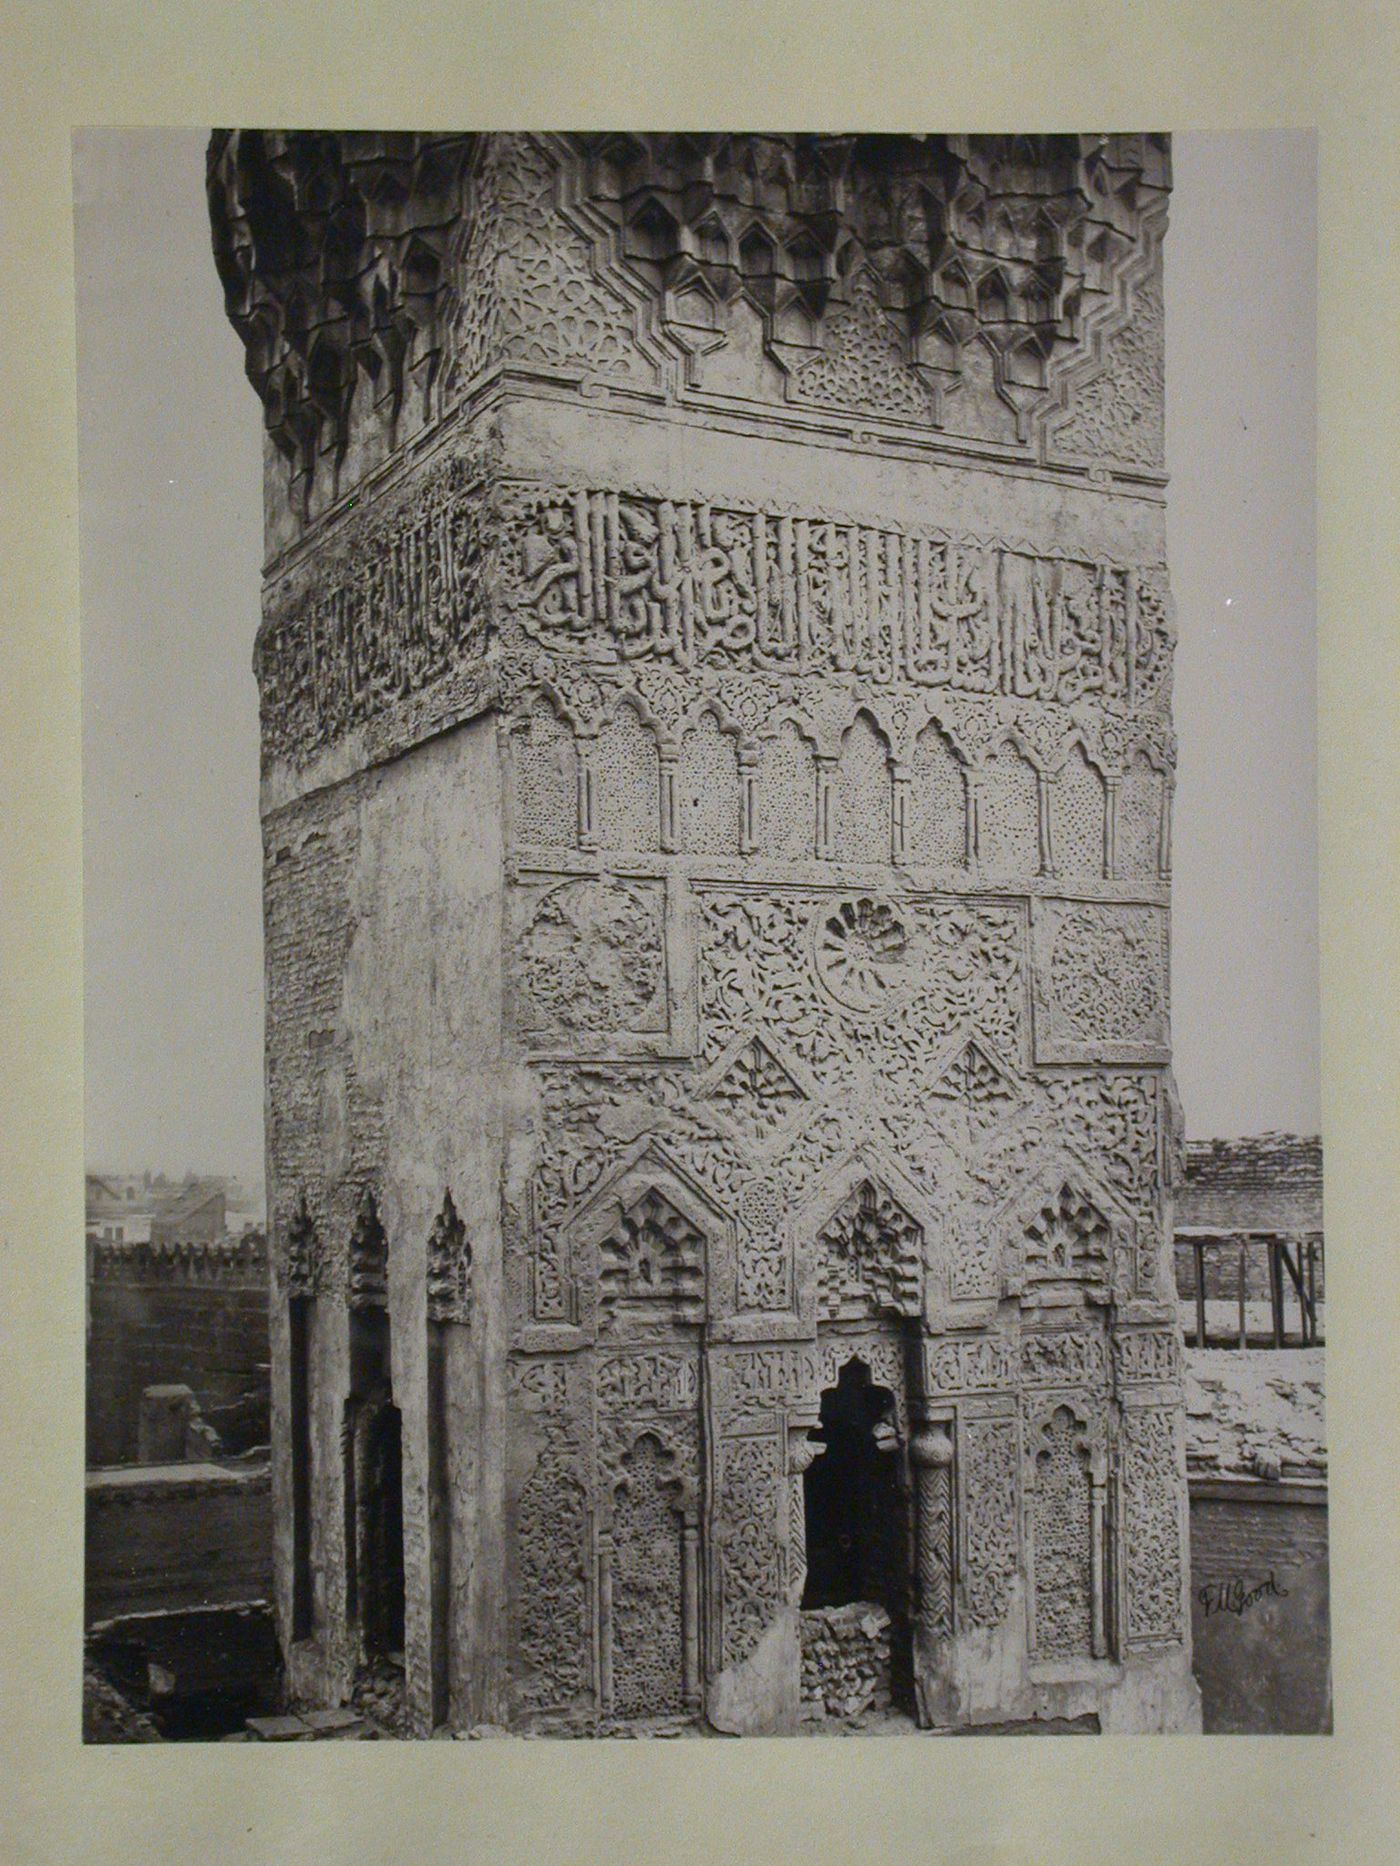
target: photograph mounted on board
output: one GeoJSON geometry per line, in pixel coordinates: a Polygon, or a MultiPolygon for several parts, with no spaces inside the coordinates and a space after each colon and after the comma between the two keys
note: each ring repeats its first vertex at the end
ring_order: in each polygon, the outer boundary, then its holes
{"type": "Polygon", "coordinates": [[[95,1742],[464,1736],[1066,1734],[1331,1730],[1318,1050],[1313,539],[1314,146],[1307,134],[392,133],[250,130],[81,132],[75,140],[86,779],[88,1434],[84,1734],[95,1742]]]}

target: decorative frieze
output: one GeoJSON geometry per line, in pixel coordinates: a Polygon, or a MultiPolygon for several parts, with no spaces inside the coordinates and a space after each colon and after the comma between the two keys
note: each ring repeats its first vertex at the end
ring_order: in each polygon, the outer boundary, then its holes
{"type": "Polygon", "coordinates": [[[641,1350],[634,1353],[599,1357],[596,1375],[596,1392],[600,1411],[626,1413],[649,1411],[667,1412],[691,1410],[699,1404],[699,1358],[658,1350],[641,1350]]]}
{"type": "Polygon", "coordinates": [[[1014,1340],[1000,1334],[965,1339],[928,1340],[922,1345],[925,1391],[932,1395],[971,1392],[1007,1391],[1015,1387],[1018,1367],[1014,1340]]]}
{"type": "Polygon", "coordinates": [[[1103,1331],[1068,1329],[1029,1333],[1022,1335],[1020,1362],[1022,1380],[1029,1385],[1102,1389],[1107,1383],[1107,1351],[1103,1331]]]}
{"type": "Polygon", "coordinates": [[[603,667],[642,662],[688,671],[709,667],[806,676],[859,675],[878,686],[896,683],[1072,704],[1087,697],[1134,712],[1145,709],[1161,689],[1169,668],[1173,634],[1163,569],[1033,553],[1006,543],[863,522],[608,490],[573,492],[513,486],[503,493],[508,613],[525,634],[550,652],[603,667]]]}
{"type": "Polygon", "coordinates": [[[296,763],[464,662],[481,656],[488,631],[485,569],[487,455],[482,449],[456,449],[439,458],[346,534],[344,542],[330,541],[269,589],[255,656],[260,692],[264,757],[284,757],[296,763]]]}

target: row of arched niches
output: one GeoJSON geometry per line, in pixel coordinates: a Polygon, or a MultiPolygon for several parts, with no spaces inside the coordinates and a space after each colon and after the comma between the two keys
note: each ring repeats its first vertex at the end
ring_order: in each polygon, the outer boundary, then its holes
{"type": "Polygon", "coordinates": [[[546,696],[539,696],[513,730],[514,838],[522,847],[638,853],[662,851],[798,862],[821,858],[850,863],[898,863],[1003,875],[1158,880],[1169,868],[1168,774],[1148,747],[1129,749],[1117,770],[1106,769],[1076,735],[1053,767],[1038,761],[1014,728],[995,736],[980,760],[966,761],[935,721],[913,739],[911,757],[900,763],[871,713],[859,710],[839,740],[839,753],[821,756],[796,720],[779,720],[767,735],[746,739],[707,708],[683,732],[664,738],[624,696],[594,735],[578,736],[546,696]]]}

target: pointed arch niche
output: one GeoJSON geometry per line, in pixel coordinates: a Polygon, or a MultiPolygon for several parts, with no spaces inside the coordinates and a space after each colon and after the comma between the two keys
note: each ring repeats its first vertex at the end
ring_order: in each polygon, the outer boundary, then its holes
{"type": "Polygon", "coordinates": [[[1042,1660],[1082,1660],[1105,1655],[1105,1460],[1078,1399],[1052,1400],[1031,1420],[1028,1445],[1027,1508],[1032,1579],[1030,1641],[1032,1657],[1042,1660]]]}
{"type": "Polygon", "coordinates": [[[660,847],[660,761],[656,737],[632,706],[622,702],[601,729],[593,745],[593,817],[597,843],[605,851],[653,852],[660,847]]]}
{"type": "Polygon", "coordinates": [[[967,829],[966,779],[963,764],[942,730],[931,721],[918,736],[910,769],[909,819],[907,857],[912,862],[946,867],[965,866],[967,829]]]}
{"type": "Polygon", "coordinates": [[[1013,742],[1006,739],[988,756],[979,775],[977,841],[979,864],[988,872],[1009,875],[1035,875],[1041,871],[1040,782],[1036,769],[1013,742]]]}
{"type": "Polygon", "coordinates": [[[520,841],[533,847],[572,848],[577,843],[579,763],[573,732],[543,695],[534,702],[524,724],[512,734],[517,828],[520,841]]]}
{"type": "Polygon", "coordinates": [[[1127,763],[1118,787],[1114,837],[1115,873],[1122,878],[1157,879],[1162,867],[1162,822],[1164,811],[1164,777],[1143,752],[1137,751],[1127,763]]]}
{"type": "Polygon", "coordinates": [[[1053,838],[1056,870],[1064,876],[1102,877],[1105,866],[1105,785],[1098,771],[1090,761],[1078,739],[1071,746],[1062,771],[1052,786],[1053,808],[1053,838]]]}
{"type": "Polygon", "coordinates": [[[844,735],[835,771],[833,852],[837,860],[884,864],[891,860],[892,815],[892,786],[888,743],[870,715],[862,709],[844,735]]]}
{"type": "Polygon", "coordinates": [[[405,1624],[402,1421],[394,1396],[391,1321],[388,1300],[388,1242],[372,1191],[361,1195],[349,1246],[349,1391],[345,1402],[343,1431],[346,1540],[346,1610],[361,1658],[403,1651],[405,1624]]]}
{"type": "Polygon", "coordinates": [[[695,853],[730,855],[741,852],[742,804],[737,742],[733,735],[723,730],[713,713],[707,709],[682,738],[677,771],[678,839],[681,849],[695,853]]]}
{"type": "Polygon", "coordinates": [[[816,804],[815,763],[809,746],[795,723],[785,719],[774,734],[763,742],[760,769],[758,839],[763,854],[774,859],[797,861],[811,858],[815,844],[816,804]]]}

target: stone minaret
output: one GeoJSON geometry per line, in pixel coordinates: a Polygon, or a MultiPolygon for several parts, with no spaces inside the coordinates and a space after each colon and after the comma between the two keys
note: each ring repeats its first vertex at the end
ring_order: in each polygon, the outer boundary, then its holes
{"type": "Polygon", "coordinates": [[[408,1721],[588,1732],[705,1718],[728,1732],[784,1731],[851,1698],[903,1703],[930,1726],[1096,1714],[1105,1729],[1191,1728],[1186,1497],[1169,1207],[1177,1142],[1167,1026],[1172,615],[1164,558],[1162,243],[1170,171],[1164,136],[399,135],[241,132],[213,137],[208,177],[217,263],[265,415],[266,585],[255,663],[261,691],[278,1616],[294,1693],[328,1705],[403,1654],[408,1721]]]}

